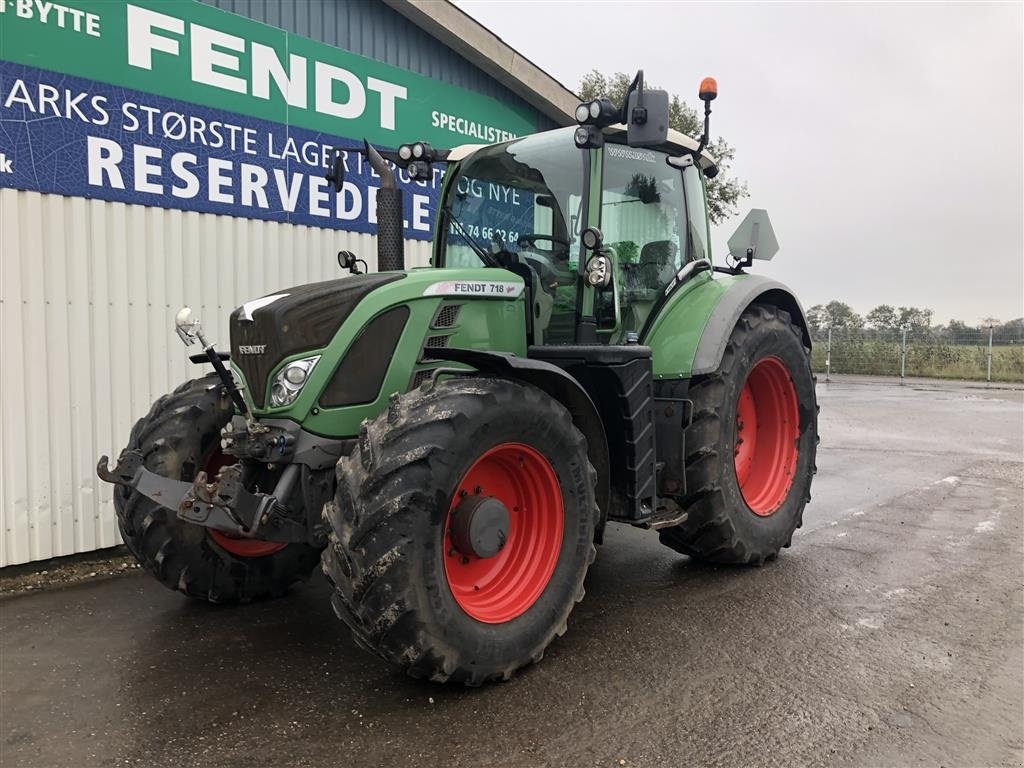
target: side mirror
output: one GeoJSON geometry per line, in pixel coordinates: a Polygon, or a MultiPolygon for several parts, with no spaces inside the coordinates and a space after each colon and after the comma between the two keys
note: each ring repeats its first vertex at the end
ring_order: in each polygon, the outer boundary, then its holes
{"type": "Polygon", "coordinates": [[[779,245],[766,210],[762,209],[752,209],[743,220],[728,241],[729,254],[741,266],[750,266],[753,259],[770,260],[779,251],[779,245]]]}
{"type": "Polygon", "coordinates": [[[190,346],[198,340],[202,340],[202,332],[199,320],[194,314],[190,307],[185,306],[180,309],[176,315],[175,320],[175,329],[179,337],[186,346],[190,346]]]}
{"type": "Polygon", "coordinates": [[[342,150],[334,147],[329,163],[329,168],[325,174],[325,178],[331,185],[334,189],[336,193],[341,191],[343,187],[345,175],[345,168],[344,159],[342,155],[342,150]]]}
{"type": "Polygon", "coordinates": [[[647,147],[661,145],[667,141],[669,120],[669,96],[667,91],[638,88],[630,94],[627,109],[627,144],[632,147],[647,147]]]}

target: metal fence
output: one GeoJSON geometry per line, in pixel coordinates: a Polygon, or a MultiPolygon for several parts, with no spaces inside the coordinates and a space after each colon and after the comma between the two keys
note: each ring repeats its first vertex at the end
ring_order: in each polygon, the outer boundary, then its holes
{"type": "Polygon", "coordinates": [[[991,328],[964,329],[960,332],[906,329],[882,330],[862,329],[817,329],[812,331],[812,365],[815,372],[823,375],[826,382],[835,374],[854,374],[898,377],[901,385],[907,377],[941,378],[1024,384],[1024,339],[997,338],[991,328]]]}

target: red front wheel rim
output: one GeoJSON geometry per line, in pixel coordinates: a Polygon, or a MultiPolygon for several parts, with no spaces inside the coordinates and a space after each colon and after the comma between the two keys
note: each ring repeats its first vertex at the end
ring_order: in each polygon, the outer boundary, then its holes
{"type": "Polygon", "coordinates": [[[548,584],[556,567],[563,541],[564,515],[561,489],[554,468],[543,454],[525,444],[509,442],[497,445],[480,456],[467,471],[455,490],[446,519],[444,531],[444,565],[446,580],[454,598],[463,611],[478,621],[491,624],[507,622],[525,613],[539,598],[548,584]],[[494,557],[482,558],[462,554],[455,548],[452,535],[453,511],[461,499],[472,494],[494,497],[505,505],[509,513],[509,530],[505,546],[494,557]]]}
{"type": "MultiPolygon", "coordinates": [[[[234,536],[211,528],[207,530],[210,537],[219,547],[236,556],[252,558],[263,557],[276,553],[287,546],[287,542],[275,542],[234,536]]],[[[202,468],[209,478],[214,478],[223,467],[236,463],[237,459],[223,452],[218,445],[205,458],[202,468]]]]}
{"type": "Polygon", "coordinates": [[[736,421],[736,442],[734,453],[736,478],[745,502],[755,515],[771,516],[783,505],[793,484],[798,457],[799,415],[797,395],[791,376],[781,359],[773,356],[760,359],[751,370],[738,398],[736,421]]]}

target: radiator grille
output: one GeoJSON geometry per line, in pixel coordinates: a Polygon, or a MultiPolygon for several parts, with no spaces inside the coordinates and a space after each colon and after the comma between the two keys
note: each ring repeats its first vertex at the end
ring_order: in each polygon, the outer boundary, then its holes
{"type": "Polygon", "coordinates": [[[439,359],[430,354],[432,349],[440,349],[448,347],[450,336],[431,336],[426,339],[420,354],[420,362],[426,362],[435,361],[439,359]]]}
{"type": "Polygon", "coordinates": [[[414,374],[411,385],[410,390],[418,389],[425,380],[429,379],[433,372],[433,369],[420,369],[414,374]]]}
{"type": "Polygon", "coordinates": [[[449,304],[439,308],[431,324],[432,328],[450,328],[456,326],[462,305],[454,304],[449,304]]]}

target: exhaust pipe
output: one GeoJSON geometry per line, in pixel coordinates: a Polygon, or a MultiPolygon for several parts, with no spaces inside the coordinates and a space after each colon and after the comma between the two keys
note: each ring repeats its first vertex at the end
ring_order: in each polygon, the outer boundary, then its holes
{"type": "Polygon", "coordinates": [[[381,177],[381,186],[376,195],[378,272],[405,270],[404,247],[404,237],[403,192],[397,186],[394,173],[382,157],[369,143],[364,141],[365,153],[372,168],[381,177]]]}

